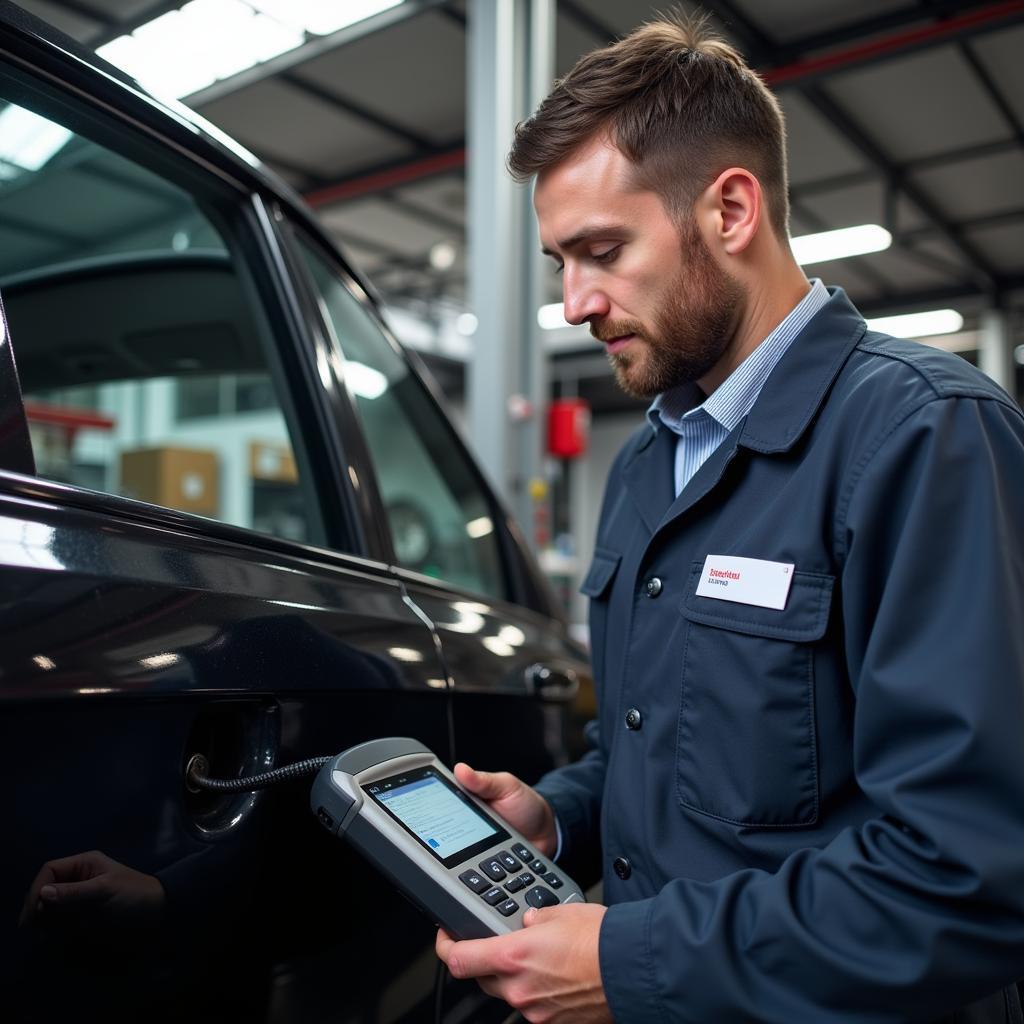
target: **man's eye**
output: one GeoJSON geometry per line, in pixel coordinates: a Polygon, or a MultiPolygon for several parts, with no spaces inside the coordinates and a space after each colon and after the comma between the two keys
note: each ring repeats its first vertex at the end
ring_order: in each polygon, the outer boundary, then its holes
{"type": "Polygon", "coordinates": [[[555,265],[554,271],[556,275],[561,275],[564,270],[564,264],[560,263],[555,265]]]}
{"type": "Polygon", "coordinates": [[[617,257],[620,247],[616,246],[603,252],[595,253],[591,256],[597,263],[610,263],[617,257]]]}

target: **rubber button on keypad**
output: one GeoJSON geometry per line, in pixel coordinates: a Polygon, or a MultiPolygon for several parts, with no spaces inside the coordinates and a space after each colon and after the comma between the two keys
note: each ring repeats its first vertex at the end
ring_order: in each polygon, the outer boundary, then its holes
{"type": "Polygon", "coordinates": [[[496,857],[487,861],[481,862],[479,865],[480,870],[489,878],[494,881],[502,881],[507,877],[506,872],[501,863],[496,857]]]}
{"type": "Polygon", "coordinates": [[[490,887],[491,883],[477,871],[472,869],[466,871],[459,875],[460,880],[470,888],[475,893],[480,894],[490,887]]]}
{"type": "Polygon", "coordinates": [[[498,905],[497,910],[504,916],[508,917],[515,913],[519,908],[518,902],[510,898],[498,905]]]}
{"type": "Polygon", "coordinates": [[[514,843],[511,848],[515,855],[528,864],[535,859],[534,854],[524,844],[518,843],[514,843]]]}
{"type": "Polygon", "coordinates": [[[564,885],[563,881],[554,872],[550,872],[541,877],[553,889],[558,889],[564,885]]]}
{"type": "Polygon", "coordinates": [[[482,897],[489,905],[494,906],[506,899],[507,899],[506,893],[500,887],[494,887],[482,894],[482,897]]]}
{"type": "Polygon", "coordinates": [[[511,873],[520,869],[521,865],[517,859],[511,855],[508,851],[502,850],[496,855],[496,859],[499,860],[504,868],[511,873]]]}
{"type": "Polygon", "coordinates": [[[557,896],[549,890],[541,886],[537,886],[526,893],[525,898],[526,902],[532,907],[538,908],[557,905],[560,902],[557,896]]]}

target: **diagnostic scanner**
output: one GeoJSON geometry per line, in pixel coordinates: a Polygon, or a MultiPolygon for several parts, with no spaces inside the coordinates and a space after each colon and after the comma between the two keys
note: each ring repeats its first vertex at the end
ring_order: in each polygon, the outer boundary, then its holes
{"type": "Polygon", "coordinates": [[[536,852],[520,833],[460,786],[431,750],[411,738],[387,738],[366,742],[338,754],[322,767],[311,790],[311,809],[330,833],[345,839],[434,921],[457,939],[481,938],[507,933],[522,927],[522,915],[529,908],[585,901],[580,887],[536,852]]]}

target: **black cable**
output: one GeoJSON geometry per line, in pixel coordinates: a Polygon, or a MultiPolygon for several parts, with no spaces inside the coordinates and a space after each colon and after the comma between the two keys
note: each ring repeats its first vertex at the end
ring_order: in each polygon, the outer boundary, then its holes
{"type": "Polygon", "coordinates": [[[443,1018],[443,1007],[447,969],[446,965],[443,960],[438,959],[435,977],[435,984],[434,1017],[435,1024],[442,1024],[443,1018]]]}
{"type": "Polygon", "coordinates": [[[325,764],[331,760],[331,756],[311,758],[252,776],[229,779],[212,779],[205,774],[209,771],[209,762],[201,755],[195,755],[190,759],[186,772],[186,785],[194,791],[205,790],[227,793],[247,792],[268,787],[275,784],[315,773],[325,764]]]}

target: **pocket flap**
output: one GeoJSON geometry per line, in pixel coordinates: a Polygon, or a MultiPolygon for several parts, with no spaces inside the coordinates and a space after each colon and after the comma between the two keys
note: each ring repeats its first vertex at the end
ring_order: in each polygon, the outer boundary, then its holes
{"type": "Polygon", "coordinates": [[[697,596],[695,592],[703,569],[704,562],[693,562],[682,612],[689,621],[757,636],[794,641],[813,641],[822,638],[827,627],[835,576],[795,571],[785,607],[780,610],[697,596]]]}
{"type": "Polygon", "coordinates": [[[596,547],[590,568],[580,588],[580,592],[591,598],[599,598],[607,589],[615,575],[621,560],[621,554],[596,547]]]}

